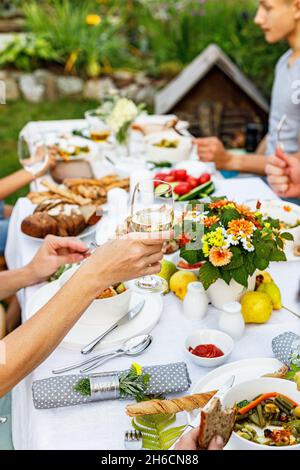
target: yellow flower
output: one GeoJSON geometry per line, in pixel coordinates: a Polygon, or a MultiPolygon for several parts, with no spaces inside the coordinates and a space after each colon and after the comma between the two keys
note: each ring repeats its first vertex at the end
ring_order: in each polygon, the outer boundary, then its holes
{"type": "Polygon", "coordinates": [[[222,248],[212,247],[209,254],[209,260],[214,266],[219,267],[227,265],[230,263],[232,257],[232,253],[229,249],[225,248],[222,248]]]}
{"type": "Polygon", "coordinates": [[[264,224],[265,228],[269,229],[271,226],[272,225],[268,222],[267,222],[264,224]]]}
{"type": "Polygon", "coordinates": [[[86,16],[86,24],[90,26],[98,26],[101,22],[101,17],[99,15],[95,14],[90,14],[86,16]]]}
{"type": "Polygon", "coordinates": [[[138,363],[134,362],[133,364],[132,362],[132,367],[135,369],[136,373],[138,376],[142,375],[142,368],[138,363]]]}

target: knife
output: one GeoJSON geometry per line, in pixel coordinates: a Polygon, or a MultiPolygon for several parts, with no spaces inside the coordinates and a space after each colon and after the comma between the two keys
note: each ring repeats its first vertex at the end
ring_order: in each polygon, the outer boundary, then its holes
{"type": "MultiPolygon", "coordinates": [[[[235,375],[231,375],[227,380],[220,388],[216,394],[210,399],[202,410],[203,411],[207,411],[212,401],[216,399],[220,399],[220,401],[227,392],[233,385],[235,380],[235,375]]],[[[174,450],[174,448],[179,440],[189,429],[189,428],[194,429],[198,427],[199,425],[199,412],[196,417],[193,418],[188,415],[188,422],[182,433],[179,437],[173,444],[170,450],[174,450]]]]}
{"type": "Polygon", "coordinates": [[[143,308],[145,303],[145,299],[144,299],[136,305],[136,306],[131,309],[120,319],[116,322],[107,330],[91,342],[85,346],[81,349],[81,353],[86,355],[87,354],[91,353],[101,340],[118,327],[126,323],[131,320],[138,315],[143,308]]]}

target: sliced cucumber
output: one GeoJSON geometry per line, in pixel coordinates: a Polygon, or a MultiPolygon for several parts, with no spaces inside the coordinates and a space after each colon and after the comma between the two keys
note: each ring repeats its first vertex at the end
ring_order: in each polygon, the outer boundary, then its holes
{"type": "Polygon", "coordinates": [[[193,189],[193,190],[179,198],[179,201],[187,201],[195,199],[197,199],[204,194],[206,195],[211,194],[214,190],[214,186],[212,180],[208,182],[203,184],[193,189]]]}
{"type": "Polygon", "coordinates": [[[178,182],[173,182],[171,183],[163,183],[159,185],[155,188],[155,196],[158,197],[163,197],[167,198],[170,196],[166,196],[166,194],[169,190],[171,185],[172,189],[173,189],[180,183],[178,182]]]}

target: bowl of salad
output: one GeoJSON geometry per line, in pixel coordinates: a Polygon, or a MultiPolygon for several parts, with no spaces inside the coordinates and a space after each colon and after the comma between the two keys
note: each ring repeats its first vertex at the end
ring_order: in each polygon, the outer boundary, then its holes
{"type": "Polygon", "coordinates": [[[191,137],[187,137],[177,134],[173,131],[168,132],[164,132],[160,133],[152,134],[145,138],[146,152],[147,160],[154,162],[167,162],[174,164],[189,158],[192,150],[192,141],[191,137]]]}
{"type": "Polygon", "coordinates": [[[236,408],[236,416],[234,430],[231,437],[230,443],[232,448],[240,450],[300,450],[300,393],[297,389],[296,383],[288,380],[264,377],[254,380],[241,383],[231,388],[224,397],[222,402],[225,407],[232,407],[236,408]]]}

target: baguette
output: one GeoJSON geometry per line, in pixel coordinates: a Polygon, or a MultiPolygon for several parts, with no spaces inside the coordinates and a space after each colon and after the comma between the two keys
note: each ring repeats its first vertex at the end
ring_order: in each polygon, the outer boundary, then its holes
{"type": "Polygon", "coordinates": [[[88,204],[89,204],[93,201],[87,198],[82,198],[84,197],[75,194],[67,189],[62,188],[46,180],[45,180],[41,183],[45,186],[52,192],[61,196],[65,198],[67,198],[71,200],[75,203],[81,206],[88,204]]]}
{"type": "Polygon", "coordinates": [[[198,439],[198,444],[200,449],[207,449],[212,439],[217,436],[221,436],[225,446],[227,443],[231,435],[234,426],[236,413],[236,409],[222,409],[221,401],[217,398],[213,398],[205,410],[201,410],[200,415],[200,423],[198,439]]]}
{"type": "Polygon", "coordinates": [[[146,415],[163,414],[170,414],[177,413],[183,411],[192,411],[192,410],[204,407],[207,403],[213,396],[217,391],[211,391],[209,392],[185,396],[168,400],[160,400],[156,399],[142,402],[132,405],[127,405],[126,410],[127,415],[133,417],[146,415]]]}

